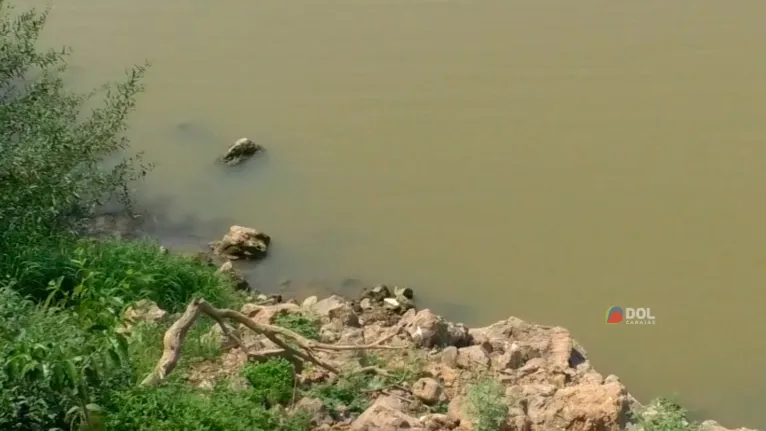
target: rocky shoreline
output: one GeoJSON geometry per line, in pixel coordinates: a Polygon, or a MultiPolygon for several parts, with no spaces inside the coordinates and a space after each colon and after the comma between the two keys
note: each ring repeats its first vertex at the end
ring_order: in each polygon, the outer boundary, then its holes
{"type": "MultiPolygon", "coordinates": [[[[281,322],[315,322],[314,341],[304,340],[307,345],[331,347],[314,351],[319,366],[301,366],[296,383],[301,387],[338,382],[345,374],[369,373],[385,376],[397,375],[396,383],[369,387],[364,392],[370,403],[364,410],[355,412],[347,405],[327,406],[322,399],[309,396],[294,400],[286,409],[286,414],[302,411],[312,415],[312,430],[501,430],[506,431],[595,430],[650,429],[644,423],[660,413],[657,406],[642,406],[615,375],[603,376],[591,366],[585,350],[566,329],[529,323],[513,317],[479,328],[469,328],[462,324],[450,322],[427,308],[417,309],[412,289],[379,285],[364,289],[358,298],[348,299],[335,295],[320,299],[314,296],[298,300],[252,293],[238,312],[258,325],[285,326],[281,322]]],[[[206,336],[220,344],[223,353],[219,358],[196,365],[188,373],[188,381],[199,387],[210,388],[223,379],[237,379],[241,368],[255,359],[281,350],[271,337],[248,331],[244,324],[234,327],[214,326],[206,336]]],[[[248,289],[246,279],[237,273],[231,260],[260,259],[266,256],[272,238],[253,229],[233,225],[223,240],[211,243],[212,255],[201,253],[197,256],[229,276],[240,289],[248,289]]],[[[158,320],[168,317],[152,303],[131,309],[131,320],[158,320]]],[[[728,431],[714,421],[704,421],[698,429],[708,431],[728,431]]]]}
{"type": "MultiPolygon", "coordinates": [[[[512,317],[481,328],[470,328],[416,306],[411,288],[381,285],[364,288],[359,297],[350,299],[332,295],[321,299],[314,295],[300,301],[256,292],[237,268],[236,261],[259,261],[267,257],[272,237],[253,228],[233,225],[220,241],[209,242],[210,251],[191,253],[191,257],[213,267],[249,298],[238,312],[240,324],[215,326],[204,336],[223,352],[217,359],[204,361],[185,371],[188,382],[200,388],[211,388],[225,380],[246,388],[240,373],[247,364],[285,354],[290,348],[272,335],[252,328],[282,327],[290,331],[311,329],[309,338],[291,331],[292,340],[308,349],[308,355],[295,362],[297,378],[294,386],[303,390],[317,385],[332,386],[358,373],[369,375],[365,388],[356,387],[356,396],[366,400],[362,404],[347,400],[330,406],[320,397],[302,396],[283,407],[287,416],[301,412],[310,415],[313,430],[389,430],[534,431],[675,430],[732,431],[710,420],[690,429],[684,415],[676,414],[671,424],[653,419],[667,414],[667,406],[640,404],[615,375],[603,376],[591,366],[585,350],[565,328],[534,324],[512,317]],[[289,327],[298,321],[300,328],[289,327]]],[[[125,238],[148,236],[141,228],[141,217],[112,213],[94,218],[89,235],[125,238]]],[[[170,316],[153,303],[141,302],[128,309],[126,332],[134,322],[183,321],[184,315],[170,316]]],[[[264,149],[245,138],[238,140],[218,161],[232,167],[264,149]]],[[[742,427],[735,431],[754,431],[742,427]]]]}

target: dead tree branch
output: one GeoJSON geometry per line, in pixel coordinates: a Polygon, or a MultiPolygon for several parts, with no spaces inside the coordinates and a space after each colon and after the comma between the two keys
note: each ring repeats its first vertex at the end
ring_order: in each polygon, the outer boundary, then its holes
{"type": "Polygon", "coordinates": [[[284,356],[292,362],[310,362],[339,376],[340,370],[315,355],[317,350],[336,351],[383,349],[401,349],[405,347],[381,345],[386,341],[394,337],[398,331],[392,333],[373,343],[364,345],[341,345],[327,344],[308,339],[286,328],[258,323],[252,320],[247,316],[235,310],[216,308],[203,299],[198,299],[190,303],[181,317],[171,325],[164,335],[163,344],[163,353],[153,371],[141,381],[141,386],[154,386],[165,380],[170,373],[174,370],[180,357],[180,352],[189,329],[193,325],[200,314],[205,314],[215,321],[220,327],[224,335],[233,341],[249,355],[258,358],[284,356]],[[231,333],[225,323],[226,319],[241,324],[250,330],[267,338],[280,348],[259,352],[248,352],[241,340],[231,333]]]}

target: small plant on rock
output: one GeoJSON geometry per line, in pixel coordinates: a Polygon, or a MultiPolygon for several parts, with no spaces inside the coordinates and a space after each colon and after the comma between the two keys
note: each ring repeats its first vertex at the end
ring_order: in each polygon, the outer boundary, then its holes
{"type": "Polygon", "coordinates": [[[315,319],[309,317],[299,313],[280,312],[274,318],[273,323],[278,326],[291,330],[309,339],[315,340],[319,340],[320,323],[315,319]]]}
{"type": "Polygon", "coordinates": [[[503,385],[487,377],[485,377],[468,387],[467,394],[467,407],[470,413],[476,418],[475,429],[478,431],[495,431],[499,429],[506,418],[508,414],[509,408],[505,398],[505,391],[503,385]]]}
{"type": "Polygon", "coordinates": [[[639,424],[644,431],[692,431],[700,428],[695,424],[689,422],[686,417],[687,413],[681,406],[669,399],[665,398],[659,398],[653,401],[643,414],[639,415],[637,419],[639,424]]]}

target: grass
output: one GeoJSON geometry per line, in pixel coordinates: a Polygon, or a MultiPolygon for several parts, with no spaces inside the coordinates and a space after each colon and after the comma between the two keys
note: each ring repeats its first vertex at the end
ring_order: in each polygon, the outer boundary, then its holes
{"type": "Polygon", "coordinates": [[[113,394],[108,407],[115,412],[106,418],[106,429],[113,431],[154,431],[201,430],[240,431],[304,431],[310,429],[308,418],[298,415],[290,417],[282,415],[276,410],[269,410],[259,407],[258,400],[259,393],[233,390],[220,385],[211,391],[197,390],[182,384],[170,384],[158,388],[148,389],[133,388],[113,394]]]}
{"type": "Polygon", "coordinates": [[[283,311],[274,316],[273,323],[277,325],[293,331],[309,339],[315,340],[319,340],[320,336],[320,328],[321,324],[319,320],[300,313],[292,313],[283,311]]]}
{"type": "Polygon", "coordinates": [[[172,312],[182,311],[192,298],[200,296],[219,304],[230,304],[235,296],[227,286],[227,281],[207,265],[185,256],[162,253],[156,243],[149,241],[136,242],[81,240],[70,244],[68,248],[56,249],[37,248],[25,249],[28,254],[14,256],[12,262],[6,262],[6,278],[16,290],[39,301],[45,301],[52,292],[51,281],[55,283],[55,289],[59,298],[71,293],[83,279],[104,294],[120,297],[131,302],[141,299],[149,299],[155,302],[162,308],[172,312]]]}

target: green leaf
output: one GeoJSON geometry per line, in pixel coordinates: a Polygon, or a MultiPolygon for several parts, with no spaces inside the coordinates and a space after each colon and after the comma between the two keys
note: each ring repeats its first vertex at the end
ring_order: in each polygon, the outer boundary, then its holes
{"type": "Polygon", "coordinates": [[[78,371],[75,365],[72,360],[64,361],[64,370],[68,378],[72,384],[78,384],[80,380],[78,371]]]}

